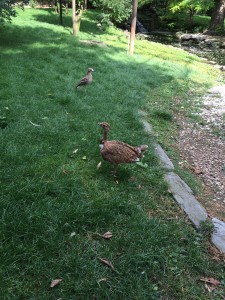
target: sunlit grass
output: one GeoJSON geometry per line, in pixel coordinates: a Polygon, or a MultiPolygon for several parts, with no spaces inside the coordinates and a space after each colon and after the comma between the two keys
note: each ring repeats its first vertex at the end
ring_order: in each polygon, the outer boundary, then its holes
{"type": "MultiPolygon", "coordinates": [[[[58,17],[52,10],[28,9],[23,12],[9,25],[2,29],[0,38],[1,84],[0,96],[1,180],[1,242],[0,246],[1,264],[1,293],[5,299],[113,299],[212,299],[198,278],[205,276],[211,276],[224,281],[224,267],[212,261],[206,250],[205,237],[193,229],[168,192],[167,186],[163,179],[164,172],[154,154],[151,137],[144,132],[137,111],[142,108],[147,114],[147,119],[153,124],[156,137],[166,148],[170,149],[176,129],[173,114],[181,109],[190,109],[190,98],[206,89],[217,76],[217,72],[194,56],[159,44],[137,40],[134,57],[127,56],[127,38],[122,32],[112,28],[105,33],[98,31],[95,21],[96,12],[87,11],[82,21],[80,34],[75,39],[71,33],[71,17],[64,17],[65,27],[58,26],[58,17]],[[110,172],[114,169],[100,157],[98,145],[102,134],[98,121],[107,121],[111,124],[110,139],[119,139],[134,145],[149,144],[149,149],[143,160],[147,168],[136,165],[119,166],[116,177],[110,172]],[[85,73],[89,66],[96,70],[93,83],[85,89],[74,90],[74,86],[85,73]],[[81,44],[80,39],[103,41],[107,47],[81,44]],[[64,279],[56,288],[49,288],[50,281],[57,278],[64,279]],[[100,262],[100,257],[112,262],[115,272],[100,262]],[[111,231],[113,236],[108,242],[101,237],[105,231],[111,231]],[[97,171],[97,165],[101,160],[103,166],[97,171]]],[[[217,291],[218,297],[223,291],[217,291]]]]}

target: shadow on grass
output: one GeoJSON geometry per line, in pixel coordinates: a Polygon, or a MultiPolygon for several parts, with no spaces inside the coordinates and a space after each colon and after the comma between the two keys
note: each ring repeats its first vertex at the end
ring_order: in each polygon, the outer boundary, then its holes
{"type": "MultiPolygon", "coordinates": [[[[40,22],[45,23],[56,25],[58,25],[65,28],[67,27],[71,28],[71,35],[72,33],[72,14],[70,9],[69,11],[69,15],[66,15],[64,10],[63,17],[63,23],[64,24],[60,25],[59,16],[59,14],[55,13],[54,9],[53,8],[45,9],[45,11],[49,13],[45,15],[41,14],[43,13],[33,15],[33,19],[40,22]]],[[[96,15],[99,13],[96,11],[87,11],[82,15],[81,22],[81,26],[80,30],[83,32],[96,35],[103,35],[104,33],[97,28],[96,21],[96,15]]],[[[37,11],[43,9],[36,9],[37,11]]]]}
{"type": "MultiPolygon", "coordinates": [[[[8,90],[1,89],[0,96],[5,100],[1,104],[2,108],[10,104],[13,108],[10,112],[13,117],[8,114],[3,121],[14,126],[20,121],[20,115],[15,115],[14,111],[20,106],[21,112],[25,106],[25,117],[39,124],[43,116],[49,119],[53,111],[56,115],[62,110],[74,115],[73,119],[68,118],[64,120],[69,131],[78,134],[80,139],[82,134],[87,135],[85,127],[89,124],[89,132],[88,136],[90,144],[95,144],[97,135],[99,140],[100,134],[96,124],[100,121],[108,121],[114,129],[110,133],[111,139],[115,138],[134,145],[142,142],[142,138],[139,134],[134,138],[132,132],[136,133],[141,130],[141,125],[138,129],[134,121],[134,111],[146,105],[146,96],[155,88],[160,88],[174,80],[179,80],[169,66],[160,66],[154,62],[134,60],[127,56],[123,49],[112,46],[105,48],[84,45],[75,38],[71,40],[71,36],[63,32],[56,32],[48,28],[37,29],[30,27],[11,26],[0,35],[2,70],[0,77],[2,86],[10,84],[12,88],[8,90]],[[96,70],[93,84],[84,89],[75,90],[74,86],[85,73],[88,67],[92,67],[96,70]],[[34,102],[38,108],[33,112],[34,102]],[[51,112],[47,107],[52,105],[51,112]],[[78,118],[82,115],[82,121],[78,118]],[[120,55],[124,58],[122,62],[120,55]]],[[[94,155],[100,152],[89,150],[94,155]]],[[[58,143],[66,143],[63,139],[58,143]]]]}
{"type": "MultiPolygon", "coordinates": [[[[8,121],[6,129],[2,130],[0,147],[1,157],[1,171],[2,249],[3,280],[1,284],[2,295],[6,295],[6,299],[29,299],[38,297],[42,299],[71,299],[75,296],[80,299],[96,298],[103,299],[126,299],[128,294],[131,299],[148,299],[154,292],[166,293],[169,299],[182,299],[184,290],[190,298],[196,299],[193,290],[193,284],[197,285],[195,276],[192,282],[192,275],[199,277],[205,273],[210,274],[205,267],[200,249],[199,236],[195,237],[178,209],[174,208],[172,199],[161,196],[167,194],[167,187],[163,179],[163,174],[154,155],[149,135],[145,134],[137,116],[137,109],[146,105],[147,95],[151,95],[149,102],[154,101],[154,89],[163,89],[173,81],[179,86],[179,79],[187,75],[173,69],[170,63],[162,65],[153,60],[135,57],[128,57],[122,48],[114,46],[104,47],[82,45],[77,38],[73,38],[62,28],[55,29],[29,26],[7,26],[0,36],[1,62],[0,85],[5,88],[0,90],[0,101],[1,117],[8,121]],[[111,176],[112,166],[102,161],[102,169],[96,170],[97,165],[101,158],[98,145],[102,134],[97,123],[100,121],[109,121],[111,126],[110,139],[117,139],[135,145],[145,142],[150,146],[143,161],[148,163],[148,168],[142,169],[135,165],[119,166],[116,177],[111,176]],[[96,71],[93,84],[84,89],[74,91],[74,85],[86,71],[88,66],[93,66],[96,71]],[[109,259],[121,273],[112,273],[110,269],[98,262],[99,256],[109,259]],[[63,278],[63,283],[53,289],[48,287],[53,278],[63,278]],[[113,237],[109,242],[103,241],[101,235],[108,230],[113,231],[113,237]],[[107,282],[97,282],[103,275],[111,286],[105,290],[100,287],[107,282]],[[181,278],[180,286],[171,288],[172,284],[181,278]],[[161,285],[152,285],[151,281],[156,278],[161,285]],[[183,277],[184,270],[188,270],[188,276],[183,277]]],[[[84,23],[88,32],[91,23],[84,23]]],[[[168,115],[161,115],[161,119],[168,119],[168,115]]],[[[163,298],[158,293],[153,299],[163,298]]]]}

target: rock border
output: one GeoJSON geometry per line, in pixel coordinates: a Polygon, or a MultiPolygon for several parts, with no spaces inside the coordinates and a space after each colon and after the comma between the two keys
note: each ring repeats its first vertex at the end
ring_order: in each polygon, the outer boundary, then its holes
{"type": "MultiPolygon", "coordinates": [[[[178,204],[185,212],[192,223],[196,229],[200,228],[202,222],[206,221],[209,217],[204,207],[198,202],[194,196],[193,192],[190,188],[176,173],[171,171],[174,170],[174,166],[169,158],[166,153],[158,143],[153,142],[155,153],[159,160],[162,167],[166,170],[165,179],[167,182],[172,195],[178,204]]],[[[214,228],[211,237],[211,241],[221,252],[225,254],[225,223],[220,220],[215,218],[209,220],[213,225],[214,228]]],[[[152,125],[147,122],[145,118],[146,117],[146,113],[140,110],[139,112],[140,120],[143,125],[144,129],[148,134],[153,135],[153,130],[152,125]]]]}

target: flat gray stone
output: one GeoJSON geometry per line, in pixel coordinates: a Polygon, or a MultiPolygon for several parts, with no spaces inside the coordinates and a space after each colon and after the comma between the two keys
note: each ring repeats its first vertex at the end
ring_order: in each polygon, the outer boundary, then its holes
{"type": "MultiPolygon", "coordinates": [[[[173,164],[169,158],[166,153],[158,143],[153,142],[154,149],[156,154],[160,161],[161,166],[166,169],[172,170],[174,169],[174,165],[173,164]]],[[[148,123],[145,119],[141,119],[141,121],[144,127],[144,129],[147,133],[152,134],[153,134],[153,130],[152,125],[148,123]]],[[[145,114],[144,112],[139,110],[139,114],[142,116],[146,115],[145,114]]]]}
{"type": "Polygon", "coordinates": [[[154,142],[154,146],[155,152],[158,157],[160,161],[161,166],[166,169],[174,169],[174,165],[173,164],[169,158],[166,153],[159,144],[155,143],[154,142]]]}
{"type": "Polygon", "coordinates": [[[214,226],[214,230],[211,239],[212,243],[222,252],[225,253],[225,223],[216,218],[213,218],[212,221],[214,226]]]}
{"type": "Polygon", "coordinates": [[[152,134],[153,134],[153,129],[152,125],[147,122],[147,121],[143,119],[141,120],[144,127],[144,129],[147,133],[152,134]]]}
{"type": "Polygon", "coordinates": [[[202,205],[198,202],[194,196],[192,191],[190,188],[179,176],[172,172],[170,172],[165,175],[165,177],[169,185],[169,187],[173,196],[179,205],[186,213],[193,224],[194,226],[199,227],[201,222],[206,220],[208,216],[206,211],[202,205]]]}
{"type": "Polygon", "coordinates": [[[217,86],[213,87],[207,91],[210,93],[213,94],[219,94],[222,96],[220,97],[225,97],[225,85],[220,85],[222,86],[217,86]]]}

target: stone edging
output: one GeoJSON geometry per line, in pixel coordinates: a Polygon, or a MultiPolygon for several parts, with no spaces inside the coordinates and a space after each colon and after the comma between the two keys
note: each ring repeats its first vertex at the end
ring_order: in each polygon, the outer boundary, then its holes
{"type": "MultiPolygon", "coordinates": [[[[166,170],[165,179],[174,198],[178,204],[185,212],[192,223],[198,230],[201,222],[207,220],[208,215],[204,207],[198,202],[194,196],[193,192],[187,184],[176,174],[171,170],[174,170],[174,166],[164,150],[162,149],[160,145],[155,142],[153,142],[155,153],[159,159],[162,167],[166,170]]],[[[213,232],[211,238],[211,242],[223,253],[225,253],[225,223],[216,218],[212,218],[211,221],[214,227],[213,232]]],[[[144,118],[146,114],[142,111],[138,111],[145,131],[153,136],[153,130],[151,125],[144,118]]]]}

